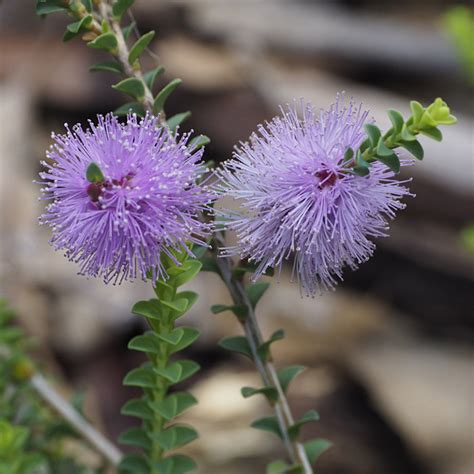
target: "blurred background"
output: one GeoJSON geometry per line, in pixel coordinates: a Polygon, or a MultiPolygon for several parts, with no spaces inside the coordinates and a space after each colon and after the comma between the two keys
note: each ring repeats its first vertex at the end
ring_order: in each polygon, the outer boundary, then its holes
{"type": "MultiPolygon", "coordinates": [[[[447,101],[460,123],[443,131],[445,138],[441,144],[424,139],[426,159],[408,171],[414,176],[411,191],[417,195],[392,225],[390,238],[379,241],[375,256],[356,272],[347,271],[337,292],[303,300],[286,275],[268,291],[259,306],[258,315],[266,335],[283,326],[288,337],[273,346],[277,365],[306,364],[309,369],[293,384],[289,397],[296,416],[314,407],[321,414],[321,421],[306,428],[305,435],[329,438],[335,446],[318,461],[320,474],[470,474],[474,472],[473,359],[474,258],[473,157],[473,20],[457,1],[416,0],[400,2],[385,0],[136,0],[133,12],[142,33],[154,28],[157,33],[152,49],[167,70],[164,80],[180,76],[184,83],[169,99],[169,114],[191,109],[193,116],[183,127],[212,137],[205,156],[218,162],[230,157],[234,143],[246,139],[259,123],[274,116],[280,105],[302,96],[319,107],[326,107],[342,89],[369,108],[382,129],[389,124],[384,112],[391,107],[407,113],[410,98],[427,104],[439,95],[447,101]]],[[[66,393],[85,390],[87,415],[112,439],[135,421],[119,415],[121,404],[136,393],[120,384],[125,373],[140,362],[140,356],[125,349],[128,339],[144,329],[129,310],[135,300],[151,297],[151,289],[140,283],[115,287],[76,276],[77,268],[48,246],[49,232],[36,224],[42,206],[35,180],[52,132],[63,132],[63,123],[77,123],[117,108],[127,99],[109,87],[116,79],[106,73],[89,74],[88,67],[105,56],[86,47],[79,39],[67,44],[60,42],[67,21],[59,13],[42,20],[34,14],[34,1],[2,0],[0,8],[0,293],[18,313],[17,321],[36,342],[35,356],[66,393]]],[[[209,305],[229,301],[215,274],[202,274],[193,286],[202,295],[185,323],[199,327],[204,334],[190,353],[204,368],[193,380],[193,391],[201,402],[185,416],[201,433],[200,439],[187,448],[199,461],[201,474],[262,474],[265,464],[276,457],[281,447],[270,435],[251,429],[248,423],[268,410],[259,396],[244,400],[240,395],[240,386],[259,384],[250,364],[217,348],[218,339],[241,332],[230,315],[211,315],[209,305]]],[[[91,453],[80,451],[81,460],[93,466],[97,461],[91,453]]],[[[157,61],[151,54],[145,61],[150,67],[157,61]]]]}

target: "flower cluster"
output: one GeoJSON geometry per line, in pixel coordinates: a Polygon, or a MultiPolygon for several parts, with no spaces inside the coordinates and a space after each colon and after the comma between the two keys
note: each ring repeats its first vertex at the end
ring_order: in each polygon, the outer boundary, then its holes
{"type": "Polygon", "coordinates": [[[243,143],[220,173],[222,194],[238,200],[238,210],[220,210],[228,228],[237,232],[237,245],[223,249],[224,255],[238,255],[259,264],[254,277],[258,278],[270,267],[280,268],[285,259],[294,258],[293,275],[300,283],[303,293],[313,295],[318,291],[334,287],[338,279],[342,279],[342,270],[345,265],[355,268],[370,257],[376,247],[371,239],[385,236],[388,228],[387,221],[395,216],[395,212],[405,206],[399,200],[409,192],[387,167],[379,162],[373,163],[369,177],[356,176],[351,170],[352,164],[345,160],[345,152],[349,147],[356,151],[366,137],[363,127],[369,115],[352,102],[345,108],[342,97],[327,110],[317,114],[311,105],[300,104],[301,117],[296,106],[281,111],[282,115],[259,127],[258,134],[253,134],[248,143],[243,143]]]}
{"type": "Polygon", "coordinates": [[[40,173],[43,199],[52,200],[39,221],[53,228],[51,242],[56,249],[64,249],[67,257],[80,264],[80,273],[90,276],[102,276],[106,282],[120,282],[125,279],[146,278],[150,273],[154,279],[165,276],[159,259],[162,252],[173,258],[172,249],[177,250],[191,243],[199,243],[210,227],[199,219],[199,213],[206,209],[213,196],[206,186],[197,185],[205,169],[201,161],[202,149],[197,151],[188,145],[189,135],[172,136],[167,128],[158,126],[157,118],[149,115],[142,119],[130,114],[123,125],[112,113],[104,117],[99,115],[97,124],[90,122],[87,131],[77,124],[64,135],[53,135],[54,142],[47,154],[48,160],[42,163],[47,170],[40,173]],[[88,174],[92,167],[96,174],[92,180],[88,174]]]}

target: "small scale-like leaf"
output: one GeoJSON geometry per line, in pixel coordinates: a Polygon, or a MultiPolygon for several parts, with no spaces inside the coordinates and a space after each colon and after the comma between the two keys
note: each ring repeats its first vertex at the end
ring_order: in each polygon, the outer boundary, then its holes
{"type": "Polygon", "coordinates": [[[91,13],[93,9],[93,7],[92,0],[81,0],[82,3],[86,9],[88,13],[91,13]]]}
{"type": "Polygon", "coordinates": [[[173,384],[179,381],[182,374],[182,367],[178,362],[174,362],[169,364],[164,368],[155,368],[154,370],[157,374],[161,376],[173,384]]]}
{"type": "Polygon", "coordinates": [[[144,80],[147,86],[150,90],[152,90],[157,77],[165,71],[165,69],[163,66],[159,66],[147,72],[144,75],[144,80]]]}
{"type": "Polygon", "coordinates": [[[230,311],[234,313],[238,318],[244,318],[246,317],[248,313],[248,309],[246,306],[240,305],[225,305],[217,304],[219,305],[215,305],[211,306],[211,312],[214,314],[218,314],[226,311],[230,311]]]}
{"type": "Polygon", "coordinates": [[[186,348],[196,341],[200,335],[200,331],[194,328],[188,327],[180,327],[183,333],[182,337],[177,344],[170,348],[170,353],[172,354],[180,351],[186,348]]]}
{"type": "Polygon", "coordinates": [[[200,135],[191,139],[188,145],[189,149],[192,151],[198,150],[200,148],[210,143],[210,138],[205,135],[200,135]]]}
{"type": "Polygon", "coordinates": [[[184,330],[181,328],[176,328],[169,332],[164,332],[156,333],[156,336],[163,341],[170,345],[174,346],[180,342],[184,334],[184,330]]]}
{"type": "Polygon", "coordinates": [[[93,19],[92,15],[86,15],[80,20],[76,22],[72,23],[67,26],[67,30],[73,34],[77,34],[81,31],[86,28],[92,23],[93,19]]]}
{"type": "Polygon", "coordinates": [[[261,394],[265,396],[269,402],[273,404],[277,401],[279,397],[277,389],[274,387],[263,387],[258,389],[251,387],[244,387],[241,389],[241,393],[244,398],[248,398],[254,395],[261,394]]]}
{"type": "Polygon", "coordinates": [[[263,343],[258,347],[257,351],[260,357],[261,357],[263,361],[267,361],[269,356],[271,344],[279,340],[283,339],[285,335],[284,331],[282,329],[275,331],[268,340],[263,343]]]}
{"type": "Polygon", "coordinates": [[[141,447],[146,450],[149,450],[151,445],[150,439],[144,429],[135,427],[129,429],[122,433],[119,437],[119,443],[141,447]]]}
{"type": "Polygon", "coordinates": [[[301,365],[294,365],[283,368],[278,371],[278,377],[282,390],[286,393],[292,380],[301,373],[305,370],[305,367],[301,365]]]}
{"type": "Polygon", "coordinates": [[[296,422],[288,429],[288,434],[291,440],[296,440],[299,436],[301,427],[310,422],[317,421],[320,419],[319,414],[314,410],[310,410],[306,413],[296,422]]]}
{"type": "Polygon", "coordinates": [[[90,72],[97,72],[101,71],[106,72],[111,72],[115,73],[122,74],[123,72],[122,66],[116,61],[107,61],[99,63],[98,63],[91,66],[89,69],[90,72]]]}
{"type": "Polygon", "coordinates": [[[164,400],[160,401],[156,401],[151,403],[151,408],[162,416],[168,421],[178,416],[191,407],[198,403],[194,396],[187,392],[177,392],[167,396],[164,400]]]}
{"type": "Polygon", "coordinates": [[[39,2],[37,3],[36,8],[36,13],[39,15],[45,15],[53,13],[61,12],[65,12],[68,10],[67,7],[60,5],[59,2],[53,0],[49,0],[51,1],[39,2]]]}
{"type": "Polygon", "coordinates": [[[154,436],[154,439],[160,446],[163,450],[167,451],[181,447],[190,443],[198,438],[198,434],[192,427],[184,425],[173,425],[154,436]]]}
{"type": "Polygon", "coordinates": [[[136,78],[127,78],[112,86],[116,90],[120,91],[127,94],[138,100],[142,100],[145,94],[145,89],[144,85],[142,81],[136,78]]]}
{"type": "Polygon", "coordinates": [[[189,311],[194,304],[197,300],[199,296],[196,292],[190,291],[182,291],[184,292],[177,293],[176,296],[177,299],[186,299],[188,303],[187,304],[185,311],[189,311]]]}
{"type": "Polygon", "coordinates": [[[344,155],[343,161],[345,162],[349,161],[353,158],[354,154],[354,150],[350,147],[348,147],[345,152],[344,155]]]}
{"type": "Polygon", "coordinates": [[[114,112],[115,115],[120,116],[124,116],[128,114],[129,113],[134,113],[139,116],[144,117],[146,113],[144,106],[141,103],[137,102],[129,102],[117,108],[114,112]]]}
{"type": "Polygon", "coordinates": [[[398,133],[402,130],[404,122],[403,116],[397,110],[391,109],[389,110],[388,111],[388,115],[393,127],[394,131],[398,133]]]}
{"type": "Polygon", "coordinates": [[[266,470],[266,474],[304,474],[305,471],[301,465],[288,465],[285,461],[281,460],[277,460],[268,465],[266,470]]]}
{"type": "Polygon", "coordinates": [[[164,306],[180,314],[184,313],[186,311],[188,304],[188,300],[185,298],[178,298],[172,301],[160,300],[160,303],[164,306]]]}
{"type": "Polygon", "coordinates": [[[423,114],[425,109],[424,108],[419,102],[415,101],[411,101],[410,104],[410,108],[412,113],[413,119],[415,123],[419,122],[423,114]]]}
{"type": "Polygon", "coordinates": [[[406,141],[412,141],[416,139],[416,136],[411,133],[408,129],[408,128],[405,123],[402,129],[401,136],[402,139],[406,141]]]}
{"type": "Polygon", "coordinates": [[[103,49],[109,51],[113,51],[117,48],[118,44],[116,36],[112,32],[108,32],[99,36],[93,40],[87,43],[88,46],[94,49],[103,49]]]}
{"type": "Polygon", "coordinates": [[[131,22],[130,24],[122,28],[122,32],[125,40],[127,41],[129,38],[136,25],[136,23],[135,22],[131,22]]]}
{"type": "Polygon", "coordinates": [[[161,460],[154,465],[160,474],[184,474],[197,468],[197,466],[193,459],[185,455],[176,454],[161,460]]]}
{"type": "Polygon", "coordinates": [[[153,112],[156,114],[163,110],[166,101],[171,93],[182,83],[182,79],[174,79],[163,88],[157,95],[154,101],[153,112]]]}
{"type": "Polygon", "coordinates": [[[125,377],[122,383],[127,386],[135,386],[145,388],[153,388],[156,386],[156,382],[154,374],[151,368],[140,367],[131,370],[125,377]]]}
{"type": "Polygon", "coordinates": [[[140,301],[135,304],[132,308],[132,313],[138,315],[143,316],[150,319],[158,320],[162,319],[160,317],[159,301],[155,299],[152,299],[147,301],[140,301]]]}
{"type": "Polygon", "coordinates": [[[255,308],[258,302],[268,288],[269,288],[270,284],[266,282],[257,282],[247,286],[246,291],[248,297],[253,308],[255,308]]]}
{"type": "Polygon", "coordinates": [[[430,127],[432,128],[425,128],[421,130],[420,129],[420,133],[425,135],[437,141],[442,141],[443,135],[442,137],[442,133],[438,128],[434,127],[430,127]]]}
{"type": "Polygon", "coordinates": [[[364,166],[360,166],[358,165],[353,168],[354,175],[355,174],[362,177],[368,176],[370,173],[369,168],[364,166]]]}
{"type": "Polygon", "coordinates": [[[153,412],[149,405],[147,401],[143,399],[131,399],[126,402],[123,406],[121,410],[121,414],[135,417],[146,420],[150,420],[153,419],[153,412]]]}
{"type": "Polygon", "coordinates": [[[122,459],[119,464],[118,468],[120,472],[127,472],[133,474],[149,474],[150,468],[146,460],[143,456],[135,454],[126,454],[122,459]]]}
{"type": "Polygon", "coordinates": [[[120,21],[125,12],[133,5],[134,1],[135,0],[115,0],[115,1],[112,6],[112,12],[115,19],[120,21]]]}
{"type": "Polygon", "coordinates": [[[153,337],[151,337],[147,334],[142,334],[144,335],[139,335],[132,338],[128,344],[128,348],[134,350],[140,351],[148,353],[153,353],[158,354],[160,349],[153,337]]]}
{"type": "Polygon", "coordinates": [[[422,146],[418,140],[408,141],[404,141],[403,139],[400,143],[402,147],[409,151],[413,156],[419,160],[422,160],[424,156],[424,151],[422,147],[422,146]]]}
{"type": "Polygon", "coordinates": [[[380,129],[375,125],[370,123],[364,125],[364,128],[367,134],[369,139],[372,146],[372,147],[376,147],[381,135],[380,129]]]}
{"type": "Polygon", "coordinates": [[[88,166],[86,170],[86,179],[91,183],[96,183],[103,182],[105,178],[98,164],[94,162],[91,162],[88,166]]]}
{"type": "Polygon", "coordinates": [[[208,257],[202,257],[200,260],[202,264],[202,268],[201,271],[206,272],[213,272],[219,274],[220,274],[220,271],[218,265],[215,260],[215,259],[208,257]]]}
{"type": "Polygon", "coordinates": [[[236,336],[232,337],[225,338],[219,341],[218,345],[223,348],[230,351],[239,353],[244,355],[248,357],[253,361],[253,356],[249,344],[247,340],[244,336],[236,336]]]}
{"type": "Polygon", "coordinates": [[[174,284],[179,287],[193,279],[199,272],[201,270],[202,264],[199,260],[189,260],[183,267],[184,271],[178,275],[174,279],[174,284]]]}
{"type": "Polygon", "coordinates": [[[177,362],[181,367],[181,375],[178,381],[179,382],[181,382],[189,378],[195,374],[200,369],[200,365],[197,363],[191,360],[181,360],[177,362]]]}
{"type": "Polygon", "coordinates": [[[388,156],[377,156],[375,157],[376,159],[384,164],[392,170],[393,172],[398,173],[400,170],[400,162],[398,157],[393,151],[392,154],[388,156]]]}
{"type": "Polygon", "coordinates": [[[173,132],[176,130],[179,125],[180,125],[191,116],[191,111],[176,114],[169,118],[168,118],[166,122],[169,129],[173,132]]]}
{"type": "Polygon", "coordinates": [[[276,416],[271,416],[269,417],[265,417],[254,421],[251,425],[254,428],[272,433],[282,439],[283,437],[276,416]]]}
{"type": "Polygon", "coordinates": [[[392,150],[386,146],[382,137],[381,137],[377,145],[376,152],[378,156],[390,156],[393,154],[393,150],[392,150]]]}
{"type": "Polygon", "coordinates": [[[318,438],[304,443],[304,448],[309,460],[311,464],[314,464],[321,454],[322,454],[332,446],[331,442],[324,439],[318,438]]]}
{"type": "Polygon", "coordinates": [[[153,30],[141,36],[134,44],[130,50],[129,54],[128,59],[129,64],[132,65],[140,56],[143,52],[148,46],[156,34],[153,30]]]}

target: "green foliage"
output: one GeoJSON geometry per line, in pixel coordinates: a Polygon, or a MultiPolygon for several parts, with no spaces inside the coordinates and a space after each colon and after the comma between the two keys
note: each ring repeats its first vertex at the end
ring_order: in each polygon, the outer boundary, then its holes
{"type": "Polygon", "coordinates": [[[248,313],[248,309],[246,306],[240,305],[224,305],[219,304],[211,306],[211,312],[214,314],[218,314],[226,311],[230,311],[234,313],[238,318],[244,318],[246,317],[248,313]]]}
{"type": "Polygon", "coordinates": [[[284,338],[285,334],[283,330],[279,330],[275,331],[268,340],[264,342],[257,348],[257,352],[262,361],[266,362],[270,357],[270,346],[275,342],[284,338]]]}
{"type": "Polygon", "coordinates": [[[162,111],[166,102],[171,93],[182,83],[182,79],[174,79],[169,83],[159,92],[155,98],[153,108],[153,113],[157,114],[162,111]]]}
{"type": "Polygon", "coordinates": [[[126,12],[133,4],[135,0],[115,0],[112,6],[112,11],[113,15],[116,20],[120,21],[122,17],[126,12]]]}
{"type": "Polygon", "coordinates": [[[168,394],[170,387],[186,380],[195,374],[200,368],[198,364],[190,360],[170,360],[172,355],[190,346],[199,336],[199,330],[189,327],[175,327],[175,321],[193,306],[198,296],[194,291],[178,291],[178,288],[196,276],[202,266],[200,262],[191,258],[188,251],[184,250],[180,253],[175,252],[174,256],[178,264],[166,255],[162,255],[162,261],[168,275],[168,280],[156,280],[154,290],[157,297],[146,301],[139,301],[133,306],[132,313],[146,317],[152,329],[134,338],[129,342],[129,348],[145,353],[148,357],[148,362],[132,370],[124,377],[124,384],[143,388],[143,397],[129,401],[122,407],[122,413],[142,420],[141,427],[134,428],[122,434],[119,441],[141,448],[143,452],[139,457],[125,457],[120,466],[120,472],[149,472],[152,465],[161,472],[173,474],[183,473],[195,467],[195,463],[190,458],[179,455],[166,456],[167,451],[179,448],[191,442],[197,438],[196,430],[188,426],[173,424],[174,419],[198,402],[192,395],[184,391],[168,394]]]}
{"type": "Polygon", "coordinates": [[[315,410],[311,410],[306,413],[296,422],[288,429],[288,434],[291,440],[295,440],[299,437],[300,431],[302,427],[306,424],[310,422],[317,421],[319,420],[319,414],[315,410]]]}
{"type": "Polygon", "coordinates": [[[344,156],[344,161],[348,167],[352,167],[352,172],[360,176],[367,176],[370,171],[370,162],[379,161],[396,173],[400,172],[400,161],[394,150],[398,148],[404,148],[412,154],[417,160],[423,160],[424,152],[421,143],[415,138],[419,134],[423,134],[438,141],[442,140],[442,134],[437,127],[441,125],[451,125],[456,123],[456,118],[451,114],[448,106],[441,98],[437,98],[432,104],[425,108],[418,101],[410,101],[411,116],[405,121],[401,113],[392,109],[387,112],[392,126],[384,135],[375,124],[368,124],[364,125],[367,137],[355,154],[353,150],[347,149],[344,156]]]}
{"type": "Polygon", "coordinates": [[[466,227],[461,231],[460,236],[461,243],[467,251],[471,253],[472,254],[474,254],[474,224],[471,224],[466,227]]]}
{"type": "Polygon", "coordinates": [[[231,337],[227,337],[219,341],[218,345],[224,349],[244,355],[253,360],[253,355],[249,344],[247,340],[244,336],[235,336],[231,337]]]}
{"type": "Polygon", "coordinates": [[[134,78],[127,78],[111,86],[115,89],[129,95],[138,101],[142,101],[145,95],[145,87],[143,83],[140,79],[134,78]]]}
{"type": "Polygon", "coordinates": [[[178,113],[167,119],[167,125],[169,129],[173,132],[186,120],[191,116],[191,112],[187,111],[187,112],[178,113]]]}
{"type": "Polygon", "coordinates": [[[277,401],[279,397],[277,389],[274,387],[263,387],[258,389],[251,387],[243,387],[241,390],[242,395],[244,398],[248,398],[254,395],[259,394],[264,395],[267,400],[272,404],[273,404],[277,401]]]}
{"type": "Polygon", "coordinates": [[[164,73],[165,69],[163,66],[159,66],[149,71],[148,71],[143,75],[145,83],[150,90],[151,91],[152,91],[156,80],[158,76],[164,73]]]}
{"type": "Polygon", "coordinates": [[[265,292],[269,288],[270,284],[266,282],[258,282],[248,285],[246,288],[246,292],[250,302],[253,308],[255,308],[258,302],[265,292]]]}
{"type": "Polygon", "coordinates": [[[278,377],[282,390],[286,393],[292,380],[302,372],[305,370],[305,367],[301,365],[292,365],[294,366],[289,366],[278,371],[278,377]]]}
{"type": "Polygon", "coordinates": [[[319,438],[317,438],[304,443],[304,448],[309,460],[311,464],[314,464],[319,457],[327,450],[332,446],[331,442],[327,440],[319,438]]]}
{"type": "Polygon", "coordinates": [[[122,32],[125,40],[126,42],[128,40],[131,34],[134,30],[136,26],[136,24],[135,22],[131,22],[130,24],[122,28],[122,32]]]}
{"type": "Polygon", "coordinates": [[[123,74],[123,69],[120,63],[116,61],[112,60],[113,61],[107,61],[95,64],[89,68],[90,72],[97,72],[101,71],[106,72],[111,72],[119,74],[123,74]]]}
{"type": "Polygon", "coordinates": [[[68,8],[64,4],[63,0],[37,0],[36,7],[36,13],[39,15],[47,15],[52,13],[61,12],[67,12],[68,8]]]}
{"type": "Polygon", "coordinates": [[[115,115],[119,116],[123,116],[128,114],[129,113],[134,113],[141,117],[144,117],[146,113],[144,106],[141,103],[137,102],[129,102],[117,108],[114,112],[115,115]]]}
{"type": "Polygon", "coordinates": [[[86,179],[91,183],[96,183],[103,182],[105,178],[98,164],[94,162],[91,162],[87,168],[86,173],[86,179]]]}
{"type": "Polygon", "coordinates": [[[150,43],[155,35],[155,31],[150,31],[139,38],[135,43],[130,50],[129,54],[128,59],[129,64],[132,65],[138,60],[140,56],[150,43]]]}
{"type": "Polygon", "coordinates": [[[451,8],[446,12],[443,18],[444,27],[452,39],[457,51],[458,56],[465,72],[467,81],[474,86],[474,50],[473,46],[474,42],[474,11],[467,6],[458,5],[451,8]]]}
{"type": "Polygon", "coordinates": [[[266,431],[275,435],[281,439],[284,439],[276,416],[267,417],[261,418],[252,422],[251,427],[261,430],[266,431]]]}
{"type": "Polygon", "coordinates": [[[196,137],[194,137],[191,141],[190,139],[189,146],[190,150],[197,150],[202,147],[210,143],[210,138],[204,135],[200,135],[196,137]]]}
{"type": "Polygon", "coordinates": [[[92,15],[87,15],[75,22],[68,25],[65,33],[63,37],[63,41],[67,42],[75,37],[82,32],[86,31],[93,21],[92,15]]]}

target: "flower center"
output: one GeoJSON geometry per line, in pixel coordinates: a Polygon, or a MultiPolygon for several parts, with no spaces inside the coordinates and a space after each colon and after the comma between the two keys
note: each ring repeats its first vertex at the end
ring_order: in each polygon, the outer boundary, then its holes
{"type": "Polygon", "coordinates": [[[338,178],[337,173],[331,170],[325,169],[318,171],[313,175],[319,179],[318,187],[321,189],[333,186],[336,182],[338,178]]]}
{"type": "Polygon", "coordinates": [[[134,176],[134,173],[131,172],[119,179],[104,180],[96,182],[91,183],[87,186],[86,191],[92,202],[98,202],[100,197],[104,194],[105,191],[110,191],[119,187],[123,188],[129,185],[130,182],[134,176]]]}

